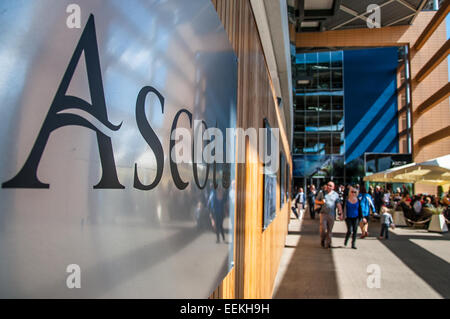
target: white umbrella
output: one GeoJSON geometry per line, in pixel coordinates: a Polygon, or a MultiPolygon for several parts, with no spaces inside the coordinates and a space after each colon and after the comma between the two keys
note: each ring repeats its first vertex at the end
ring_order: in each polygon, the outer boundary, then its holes
{"type": "Polygon", "coordinates": [[[450,155],[446,155],[441,157],[420,163],[412,163],[390,169],[364,177],[364,181],[399,183],[422,183],[436,185],[444,185],[450,183],[450,155]]]}

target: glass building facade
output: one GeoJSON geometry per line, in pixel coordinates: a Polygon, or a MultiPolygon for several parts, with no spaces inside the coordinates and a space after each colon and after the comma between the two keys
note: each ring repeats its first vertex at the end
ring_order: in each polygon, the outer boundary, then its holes
{"type": "Polygon", "coordinates": [[[440,8],[444,1],[445,0],[428,0],[428,1],[424,6],[422,10],[425,11],[436,11],[440,8]]]}
{"type": "Polygon", "coordinates": [[[313,184],[317,187],[332,179],[336,184],[361,183],[364,176],[371,174],[376,170],[395,167],[397,162],[411,162],[410,114],[408,94],[409,85],[402,86],[402,90],[398,91],[398,86],[409,79],[409,67],[404,67],[405,71],[397,78],[397,68],[399,64],[405,62],[408,55],[404,47],[384,47],[341,51],[302,53],[297,53],[293,62],[293,74],[295,86],[295,96],[294,105],[295,111],[293,156],[294,170],[294,182],[297,187],[313,184]],[[376,165],[369,160],[377,157],[376,165]],[[403,153],[408,157],[395,156],[403,153]],[[405,99],[400,102],[399,97],[405,99]]]}
{"type": "Polygon", "coordinates": [[[344,104],[343,51],[332,52],[298,53],[293,66],[294,83],[296,83],[295,94],[294,144],[293,157],[295,164],[294,175],[299,186],[313,183],[318,185],[326,179],[332,179],[343,183],[344,175],[343,165],[344,161],[344,104]]]}

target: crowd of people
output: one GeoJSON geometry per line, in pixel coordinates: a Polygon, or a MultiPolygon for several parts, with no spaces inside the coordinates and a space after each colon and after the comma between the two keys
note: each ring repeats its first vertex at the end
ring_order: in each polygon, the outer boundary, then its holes
{"type": "Polygon", "coordinates": [[[405,185],[393,192],[389,187],[385,188],[379,185],[366,189],[364,185],[340,185],[336,188],[334,182],[330,181],[318,189],[313,185],[308,185],[306,194],[302,187],[295,189],[293,212],[297,218],[301,218],[303,213],[308,213],[311,219],[315,219],[318,214],[319,218],[320,243],[323,248],[331,248],[333,226],[336,220],[346,221],[347,231],[343,245],[347,246],[351,237],[351,248],[357,249],[356,242],[358,226],[361,230],[361,239],[369,236],[368,227],[370,218],[379,219],[381,224],[379,239],[389,239],[389,228],[395,227],[392,217],[388,211],[399,209],[410,209],[418,217],[426,215],[429,210],[440,206],[445,216],[449,220],[450,204],[450,189],[441,197],[433,195],[419,194],[412,196],[405,185]]]}

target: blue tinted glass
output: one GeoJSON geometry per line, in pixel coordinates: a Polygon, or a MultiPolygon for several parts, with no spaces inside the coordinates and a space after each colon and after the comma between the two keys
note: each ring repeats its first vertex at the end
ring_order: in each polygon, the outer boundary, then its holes
{"type": "Polygon", "coordinates": [[[301,53],[300,54],[296,54],[296,62],[297,64],[302,63],[304,63],[305,59],[305,54],[301,53]]]}
{"type": "Polygon", "coordinates": [[[306,63],[313,64],[317,63],[317,53],[308,53],[306,54],[305,55],[305,59],[306,63]]]}
{"type": "Polygon", "coordinates": [[[338,177],[343,177],[344,175],[344,160],[343,156],[333,156],[333,174],[335,178],[338,177]]]}
{"type": "Polygon", "coordinates": [[[332,120],[333,130],[336,131],[342,132],[344,127],[344,117],[343,112],[335,111],[334,111],[332,115],[332,120]]]}
{"type": "Polygon", "coordinates": [[[314,176],[324,175],[325,176],[329,175],[329,172],[331,172],[331,156],[327,155],[318,155],[314,156],[305,156],[305,164],[304,166],[305,176],[309,177],[314,176]]]}
{"type": "Polygon", "coordinates": [[[304,176],[305,174],[305,158],[304,156],[300,156],[296,155],[298,156],[293,156],[293,175],[296,177],[304,176]]]}
{"type": "Polygon", "coordinates": [[[305,131],[308,132],[317,132],[319,123],[318,122],[318,113],[314,111],[315,112],[305,112],[305,131]]]}
{"type": "Polygon", "coordinates": [[[343,61],[343,52],[341,51],[332,51],[331,54],[331,60],[332,62],[336,62],[343,61]]]}
{"type": "Polygon", "coordinates": [[[319,52],[318,55],[318,63],[329,63],[330,61],[330,52],[319,52]]]}

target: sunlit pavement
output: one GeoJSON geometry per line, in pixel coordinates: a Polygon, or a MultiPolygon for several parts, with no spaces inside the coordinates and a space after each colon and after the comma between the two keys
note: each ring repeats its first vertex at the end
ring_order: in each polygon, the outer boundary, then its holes
{"type": "Polygon", "coordinates": [[[333,231],[333,249],[320,248],[318,216],[312,221],[309,214],[304,214],[302,221],[298,220],[291,214],[289,232],[274,287],[273,298],[396,298],[404,299],[419,298],[450,298],[450,234],[430,233],[426,230],[420,229],[402,228],[390,229],[390,240],[379,240],[380,222],[371,220],[368,237],[362,240],[358,237],[356,242],[357,250],[351,249],[351,242],[344,248],[344,239],[346,231],[345,222],[336,221],[333,231]]]}

